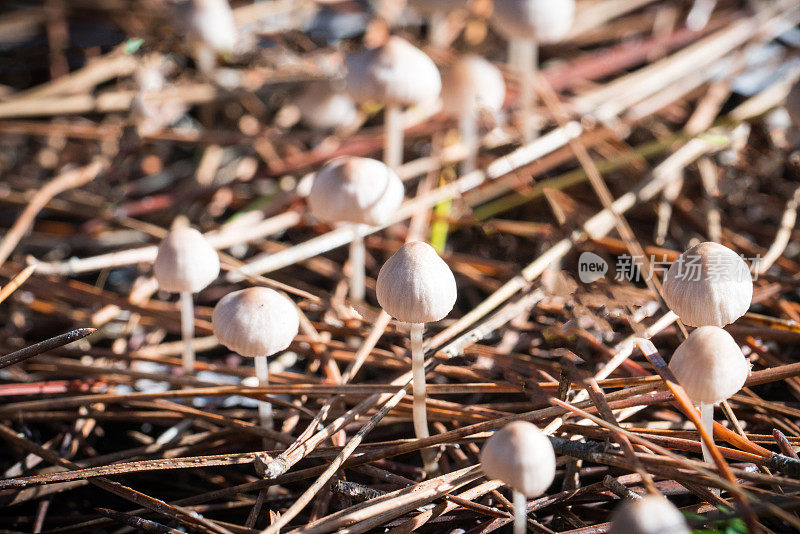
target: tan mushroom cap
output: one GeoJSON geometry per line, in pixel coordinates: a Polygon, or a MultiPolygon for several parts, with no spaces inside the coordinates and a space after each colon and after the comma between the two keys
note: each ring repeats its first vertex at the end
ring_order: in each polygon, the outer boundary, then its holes
{"type": "Polygon", "coordinates": [[[751,303],[753,291],[752,279],[746,263],[736,253],[724,246],[713,242],[703,242],[689,249],[679,256],[664,276],[663,289],[665,301],[684,323],[693,326],[714,325],[720,327],[733,322],[747,312],[751,303]]]}
{"type": "Polygon", "coordinates": [[[668,365],[679,382],[693,401],[711,404],[728,399],[742,388],[750,372],[750,364],[744,356],[739,346],[728,332],[716,326],[703,326],[694,330],[675,351],[668,365]]]}
{"type": "Polygon", "coordinates": [[[400,37],[392,36],[380,47],[348,56],[346,60],[348,71],[346,80],[349,94],[357,101],[375,101],[390,105],[413,105],[434,100],[438,97],[441,91],[441,77],[435,64],[425,53],[400,37]]]}
{"type": "Polygon", "coordinates": [[[493,27],[508,39],[534,39],[540,43],[553,43],[563,40],[568,34],[575,19],[575,0],[494,0],[494,7],[492,18],[493,27]]]}
{"type": "Polygon", "coordinates": [[[556,463],[555,453],[549,438],[530,422],[515,421],[495,432],[485,443],[480,454],[480,459],[484,473],[491,479],[499,479],[512,488],[530,498],[543,494],[552,483],[555,475],[556,463]]]}
{"type": "Polygon", "coordinates": [[[184,292],[195,293],[203,289],[216,279],[219,274],[220,268],[218,253],[208,242],[200,232],[193,228],[186,226],[177,226],[172,229],[162,241],[159,246],[154,264],[154,274],[161,289],[169,292],[176,293],[184,292]]]}
{"type": "Polygon", "coordinates": [[[656,495],[648,495],[638,499],[627,499],[617,506],[612,515],[612,523],[608,534],[690,534],[691,531],[683,515],[672,503],[663,497],[656,495]]]}
{"type": "Polygon", "coordinates": [[[346,93],[336,90],[329,82],[317,82],[309,85],[307,89],[301,94],[295,102],[300,112],[303,122],[312,128],[320,130],[331,130],[352,124],[357,119],[357,110],[354,102],[346,93]]]}
{"type": "Polygon", "coordinates": [[[495,112],[500,110],[505,99],[506,87],[501,71],[494,64],[479,56],[470,54],[462,57],[444,75],[442,94],[443,110],[447,113],[454,116],[460,116],[468,112],[485,110],[495,112]]]}
{"type": "Polygon", "coordinates": [[[405,244],[392,255],[382,267],[378,276],[376,288],[377,299],[384,311],[397,320],[409,323],[424,323],[437,321],[445,317],[454,306],[457,295],[456,282],[450,269],[431,246],[424,242],[412,241],[405,244]]]}
{"type": "Polygon", "coordinates": [[[221,299],[214,309],[212,319],[213,332],[221,344],[242,356],[249,357],[269,356],[286,349],[298,333],[299,325],[299,314],[294,304],[290,299],[271,289],[262,287],[252,287],[230,293],[221,299]]]}
{"type": "Polygon", "coordinates": [[[793,125],[800,130],[800,80],[798,80],[792,87],[786,97],[785,102],[785,106],[793,125]]]}
{"type": "Polygon", "coordinates": [[[308,198],[309,207],[314,215],[321,220],[328,222],[347,222],[377,226],[385,224],[399,207],[404,197],[404,187],[396,173],[382,162],[367,158],[344,156],[330,161],[318,171],[313,181],[308,198]]]}

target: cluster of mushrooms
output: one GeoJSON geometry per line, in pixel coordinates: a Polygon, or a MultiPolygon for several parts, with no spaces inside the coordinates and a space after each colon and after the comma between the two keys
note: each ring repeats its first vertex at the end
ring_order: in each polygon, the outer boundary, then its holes
{"type": "MultiPolygon", "coordinates": [[[[385,110],[385,143],[383,160],[344,156],[328,161],[316,174],[306,200],[312,215],[324,223],[350,226],[349,287],[351,304],[357,305],[365,299],[364,235],[370,227],[388,225],[404,198],[404,185],[395,171],[403,162],[402,108],[442,98],[443,111],[458,118],[461,141],[466,150],[462,173],[476,169],[479,113],[500,111],[507,91],[500,70],[482,57],[469,54],[458,59],[442,78],[428,55],[400,37],[392,36],[382,46],[347,57],[346,93],[328,82],[312,84],[297,102],[304,121],[316,129],[334,129],[352,120],[357,112],[353,102],[382,102],[385,110]]],[[[667,304],[685,325],[696,327],[674,353],[669,367],[689,396],[698,404],[707,433],[713,433],[713,406],[731,397],[743,386],[751,368],[735,340],[722,328],[744,314],[751,304],[753,285],[747,264],[731,250],[712,241],[694,246],[679,257],[664,276],[663,295],[667,304]]],[[[409,325],[413,380],[413,425],[418,438],[429,436],[425,405],[424,324],[441,320],[453,309],[457,295],[456,281],[448,266],[428,243],[410,240],[397,250],[380,269],[375,294],[382,309],[397,321],[409,325]]],[[[301,318],[293,301],[281,292],[264,287],[252,287],[226,294],[213,309],[213,331],[221,344],[242,356],[253,358],[258,384],[267,385],[269,378],[267,358],[288,348],[298,332],[301,318]]],[[[573,0],[494,0],[493,23],[509,41],[509,60],[522,76],[520,130],[527,141],[537,136],[532,115],[536,44],[564,39],[573,24],[575,6],[573,0]]],[[[542,495],[554,480],[557,460],[550,439],[531,422],[516,421],[497,431],[485,442],[480,459],[486,476],[503,481],[514,491],[514,533],[527,531],[526,499],[542,495]]],[[[194,373],[192,295],[209,285],[220,273],[218,254],[198,231],[179,219],[159,247],[153,270],[162,290],[180,294],[184,343],[183,366],[185,373],[194,373]]],[[[624,501],[615,511],[611,532],[629,534],[690,533],[683,515],[664,497],[652,495],[624,501]]],[[[796,85],[787,102],[789,112],[800,124],[800,84],[796,85]]],[[[259,400],[259,418],[264,427],[273,428],[271,403],[259,400]]],[[[445,9],[447,2],[416,2],[430,9],[432,21],[445,9]]],[[[429,449],[422,452],[427,473],[436,472],[436,459],[429,449]]],[[[217,39],[220,48],[231,48],[230,39],[217,39]]],[[[703,444],[704,461],[711,457],[703,444]]]]}

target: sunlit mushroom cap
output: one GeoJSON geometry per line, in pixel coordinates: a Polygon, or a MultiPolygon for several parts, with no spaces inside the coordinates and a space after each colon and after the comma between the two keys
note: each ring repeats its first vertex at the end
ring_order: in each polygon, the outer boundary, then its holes
{"type": "Polygon", "coordinates": [[[747,312],[751,303],[753,291],[752,279],[747,265],[741,257],[725,246],[712,242],[704,242],[693,247],[681,254],[670,267],[664,277],[663,288],[665,301],[684,323],[693,326],[713,325],[722,326],[733,322],[747,312]]]}
{"type": "Polygon", "coordinates": [[[269,356],[287,348],[297,334],[299,327],[299,314],[292,301],[276,291],[262,287],[253,287],[230,293],[221,299],[214,309],[212,319],[213,331],[218,340],[229,349],[245,357],[269,356]]]}
{"type": "Polygon", "coordinates": [[[177,226],[172,229],[162,241],[159,246],[154,264],[154,274],[161,289],[173,293],[186,292],[195,293],[203,289],[216,279],[219,274],[220,268],[218,253],[208,242],[200,232],[193,228],[186,226],[177,226]]]}
{"type": "Polygon", "coordinates": [[[549,438],[531,423],[516,420],[495,432],[486,442],[481,450],[480,459],[483,471],[488,478],[501,480],[513,489],[522,493],[529,498],[543,494],[552,483],[555,475],[556,463],[555,453],[549,438]]]}
{"type": "Polygon", "coordinates": [[[238,38],[237,30],[228,0],[192,0],[188,23],[190,35],[193,39],[197,39],[210,47],[215,51],[222,54],[232,52],[238,38]]]}
{"type": "Polygon", "coordinates": [[[656,495],[648,495],[638,499],[627,499],[617,506],[612,516],[612,524],[608,534],[691,534],[690,530],[683,515],[672,503],[663,497],[656,495]]]}
{"type": "Polygon", "coordinates": [[[300,96],[296,101],[302,120],[310,127],[321,130],[330,130],[351,124],[356,120],[357,112],[354,102],[347,94],[336,90],[328,82],[318,82],[310,85],[300,96]]]}
{"type": "Polygon", "coordinates": [[[494,0],[494,8],[492,16],[493,27],[508,39],[534,39],[540,43],[552,43],[557,42],[565,38],[571,29],[575,15],[575,0],[494,0]]]}
{"type": "Polygon", "coordinates": [[[703,326],[694,330],[675,351],[668,365],[680,384],[695,402],[716,403],[729,398],[742,388],[750,372],[750,365],[744,356],[739,346],[728,332],[716,326],[703,326]]]}
{"type": "Polygon", "coordinates": [[[791,88],[785,100],[785,107],[790,117],[793,124],[796,128],[800,129],[800,79],[791,88]]]}
{"type": "Polygon", "coordinates": [[[502,74],[497,67],[482,57],[475,55],[468,55],[459,59],[446,73],[443,79],[442,99],[443,103],[443,110],[450,115],[459,116],[465,113],[484,110],[495,112],[500,110],[505,99],[506,87],[502,74]]]}
{"type": "Polygon", "coordinates": [[[410,323],[426,323],[440,320],[448,314],[455,304],[457,293],[455,279],[450,269],[431,246],[424,242],[412,241],[405,244],[392,255],[382,267],[378,276],[376,289],[377,299],[382,308],[391,316],[400,321],[410,323]]]}
{"type": "Polygon", "coordinates": [[[344,156],[330,161],[319,170],[313,181],[308,198],[308,203],[313,214],[321,220],[328,222],[349,222],[377,226],[387,222],[400,205],[404,196],[403,184],[393,170],[380,161],[367,158],[344,156]]]}
{"type": "Polygon", "coordinates": [[[412,105],[435,100],[441,92],[441,80],[439,72],[433,61],[423,52],[405,40],[393,35],[380,47],[348,56],[346,62],[348,70],[347,79],[348,91],[356,101],[375,101],[395,105],[412,105]]]}

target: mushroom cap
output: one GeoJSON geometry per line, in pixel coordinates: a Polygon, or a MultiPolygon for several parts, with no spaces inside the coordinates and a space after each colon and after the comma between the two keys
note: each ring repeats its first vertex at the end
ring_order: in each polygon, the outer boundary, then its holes
{"type": "Polygon", "coordinates": [[[479,455],[483,471],[488,478],[501,480],[513,489],[522,493],[529,499],[543,494],[552,483],[555,475],[556,465],[555,454],[549,438],[530,422],[515,421],[495,432],[485,443],[479,455]]]}
{"type": "Polygon", "coordinates": [[[752,301],[753,287],[751,275],[747,265],[742,258],[725,246],[712,242],[703,242],[689,249],[679,256],[664,276],[663,286],[664,298],[669,307],[680,317],[683,322],[691,326],[715,325],[722,326],[733,322],[747,312],[752,301]]]}
{"type": "Polygon", "coordinates": [[[228,53],[232,51],[238,39],[238,35],[231,8],[227,0],[192,0],[192,5],[189,14],[189,27],[191,37],[203,42],[219,53],[228,53]]]}
{"type": "Polygon", "coordinates": [[[331,160],[320,169],[314,178],[308,198],[309,207],[314,215],[321,220],[328,222],[347,222],[377,226],[385,224],[401,204],[404,196],[404,186],[394,171],[383,163],[373,159],[347,156],[343,156],[331,160]]]}
{"type": "Polygon", "coordinates": [[[346,79],[349,94],[357,101],[378,101],[388,105],[412,105],[437,99],[441,91],[441,77],[435,64],[425,53],[400,37],[392,36],[382,46],[348,56],[346,60],[348,71],[346,79]]]}
{"type": "Polygon", "coordinates": [[[287,348],[299,331],[299,314],[291,300],[274,290],[262,287],[252,287],[230,293],[221,299],[214,308],[212,319],[213,332],[220,342],[229,349],[245,357],[269,356],[287,348]]]}
{"type": "Polygon", "coordinates": [[[195,293],[203,289],[216,279],[220,270],[220,264],[217,251],[212,247],[201,233],[195,229],[187,226],[179,226],[172,228],[159,245],[154,264],[154,274],[161,289],[169,292],[176,293],[184,292],[195,293]]]}
{"type": "Polygon", "coordinates": [[[785,102],[785,107],[793,124],[796,128],[800,129],[800,80],[798,80],[792,87],[786,97],[785,102]]]}
{"type": "Polygon", "coordinates": [[[456,282],[450,269],[431,246],[424,242],[412,241],[406,243],[395,252],[381,268],[377,280],[376,291],[378,303],[392,317],[400,321],[410,323],[424,323],[437,321],[445,317],[454,306],[457,295],[456,282]]]}
{"type": "Polygon", "coordinates": [[[479,56],[471,54],[462,57],[447,71],[443,79],[442,99],[444,111],[451,115],[458,116],[476,111],[485,110],[495,112],[500,110],[505,99],[506,87],[501,71],[489,61],[479,56]]]}
{"type": "Polygon", "coordinates": [[[697,402],[712,404],[728,399],[742,388],[750,372],[750,365],[744,356],[739,346],[728,332],[716,326],[701,326],[693,331],[676,349],[668,366],[690,398],[697,402]]]}
{"type": "Polygon", "coordinates": [[[492,14],[492,20],[494,28],[508,39],[534,39],[540,43],[552,43],[557,42],[565,38],[571,29],[575,16],[575,0],[494,0],[494,10],[492,14]]]}
{"type": "Polygon", "coordinates": [[[612,523],[608,534],[690,534],[691,532],[683,515],[672,503],[663,497],[656,495],[648,495],[638,499],[627,499],[617,506],[612,515],[612,523]]]}
{"type": "Polygon", "coordinates": [[[352,99],[345,93],[335,90],[328,82],[321,82],[311,84],[298,98],[295,102],[300,112],[302,120],[310,127],[320,130],[332,130],[353,123],[357,116],[357,109],[352,99]]]}

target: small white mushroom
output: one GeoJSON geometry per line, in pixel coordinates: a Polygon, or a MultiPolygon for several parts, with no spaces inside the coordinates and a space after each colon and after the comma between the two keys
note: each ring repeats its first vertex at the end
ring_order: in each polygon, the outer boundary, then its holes
{"type": "Polygon", "coordinates": [[[670,501],[658,495],[648,495],[638,499],[627,499],[617,506],[613,514],[609,534],[690,534],[691,532],[683,515],[670,501]]]}
{"type": "Polygon", "coordinates": [[[344,156],[332,160],[320,169],[314,179],[307,199],[312,213],[321,220],[329,223],[344,222],[351,223],[353,234],[350,252],[351,275],[350,286],[351,299],[356,303],[364,300],[364,267],[365,255],[363,234],[360,225],[379,226],[385,224],[399,207],[404,197],[404,188],[402,182],[393,170],[379,161],[367,158],[344,156]]]}
{"type": "Polygon", "coordinates": [[[299,96],[295,102],[299,110],[302,121],[312,128],[319,130],[332,130],[352,124],[356,121],[358,114],[356,107],[352,99],[346,93],[339,91],[329,82],[317,82],[309,85],[307,89],[299,96]]]}
{"type": "Polygon", "coordinates": [[[530,422],[515,421],[495,432],[486,442],[481,450],[480,459],[484,473],[491,479],[499,479],[513,490],[514,498],[514,533],[526,533],[526,498],[536,497],[544,493],[552,483],[555,477],[556,463],[555,453],[549,438],[530,422]]]}
{"type": "Polygon", "coordinates": [[[479,114],[483,111],[496,112],[500,110],[505,99],[506,87],[502,74],[498,68],[482,57],[475,55],[467,55],[460,58],[444,75],[442,94],[443,112],[458,118],[462,142],[468,147],[468,153],[462,168],[462,173],[470,172],[476,168],[476,159],[478,147],[478,124],[479,114]]]}
{"type": "MultiPolygon", "coordinates": [[[[262,287],[253,287],[230,293],[221,299],[214,308],[212,319],[213,332],[222,345],[245,357],[254,358],[256,375],[261,385],[267,385],[269,381],[267,362],[268,357],[287,348],[298,333],[299,325],[299,315],[293,301],[274,290],[262,287]]],[[[259,400],[259,413],[262,426],[272,428],[272,408],[270,403],[259,400]]]]}
{"type": "MultiPolygon", "coordinates": [[[[379,273],[376,287],[377,299],[384,311],[397,320],[411,324],[411,341],[413,384],[413,419],[416,436],[420,438],[429,437],[425,400],[426,391],[423,346],[423,323],[442,320],[454,306],[457,295],[456,282],[450,269],[429,244],[417,241],[412,241],[405,244],[392,255],[382,267],[379,273]]],[[[426,470],[430,472],[437,468],[429,449],[422,452],[426,470]]]]}
{"type": "Polygon", "coordinates": [[[348,56],[346,60],[348,71],[346,80],[349,94],[357,101],[374,101],[383,103],[386,107],[384,131],[385,141],[384,162],[395,170],[402,162],[403,134],[401,107],[435,100],[441,92],[441,77],[435,64],[427,55],[407,41],[397,36],[390,36],[386,43],[379,47],[348,56]]]}
{"type": "Polygon", "coordinates": [[[753,292],[753,286],[751,274],[744,260],[733,251],[722,245],[712,242],[703,242],[687,250],[676,259],[664,276],[663,287],[664,298],[667,304],[680,318],[683,322],[691,326],[715,325],[720,327],[733,322],[746,313],[750,306],[753,292]]]}
{"type": "Polygon", "coordinates": [[[200,232],[190,227],[183,219],[178,219],[171,230],[159,245],[154,265],[154,274],[160,288],[165,291],[180,294],[182,335],[184,350],[182,360],[183,371],[187,374],[192,374],[194,370],[195,353],[192,345],[194,330],[194,311],[192,294],[198,292],[206,287],[218,277],[220,269],[218,253],[208,242],[200,232]]]}
{"type": "MultiPolygon", "coordinates": [[[[750,365],[744,356],[739,346],[728,332],[716,326],[701,326],[693,331],[675,351],[668,366],[691,399],[700,404],[701,420],[709,435],[713,436],[713,405],[729,398],[742,388],[750,372],[750,365]]],[[[709,453],[703,445],[704,461],[712,461],[709,453]]]]}
{"type": "Polygon", "coordinates": [[[526,142],[532,140],[535,134],[532,117],[532,112],[534,99],[533,82],[536,72],[538,60],[538,45],[557,42],[565,38],[573,24],[575,15],[575,0],[495,0],[492,16],[493,27],[509,40],[509,62],[521,76],[521,102],[523,135],[526,142]]]}

